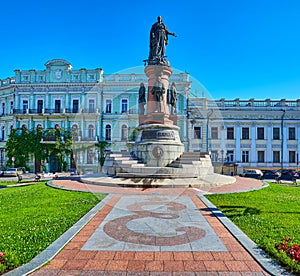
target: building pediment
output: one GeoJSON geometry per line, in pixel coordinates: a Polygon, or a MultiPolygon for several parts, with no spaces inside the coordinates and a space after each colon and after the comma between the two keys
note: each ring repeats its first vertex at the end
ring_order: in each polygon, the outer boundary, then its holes
{"type": "Polygon", "coordinates": [[[68,69],[71,69],[72,67],[71,63],[70,63],[67,61],[63,59],[54,59],[47,61],[45,64],[45,65],[47,69],[51,69],[53,67],[64,67],[68,69]]]}

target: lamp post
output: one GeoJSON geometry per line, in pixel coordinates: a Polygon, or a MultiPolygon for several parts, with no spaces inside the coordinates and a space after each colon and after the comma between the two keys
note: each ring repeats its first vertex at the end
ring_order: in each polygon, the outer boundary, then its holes
{"type": "Polygon", "coordinates": [[[208,143],[208,139],[209,141],[208,137],[209,133],[208,135],[209,127],[209,120],[212,114],[213,114],[213,110],[209,110],[211,111],[208,111],[206,117],[207,121],[206,130],[206,152],[210,151],[208,150],[209,148],[208,143]]]}
{"type": "Polygon", "coordinates": [[[283,113],[281,117],[281,170],[283,170],[283,159],[284,143],[283,137],[284,133],[283,129],[284,125],[284,122],[285,110],[283,109],[282,111],[283,113]]]}
{"type": "Polygon", "coordinates": [[[221,149],[221,159],[222,167],[221,174],[223,174],[224,173],[223,168],[224,158],[223,153],[224,155],[224,151],[225,150],[221,149]]]}

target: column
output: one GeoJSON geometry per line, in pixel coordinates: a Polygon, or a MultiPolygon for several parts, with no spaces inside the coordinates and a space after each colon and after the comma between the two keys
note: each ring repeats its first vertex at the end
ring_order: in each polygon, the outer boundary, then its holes
{"type": "Polygon", "coordinates": [[[254,122],[252,122],[251,129],[251,146],[250,161],[252,166],[252,163],[256,163],[257,162],[256,143],[256,123],[254,122]]]}
{"type": "Polygon", "coordinates": [[[69,85],[66,90],[65,99],[65,103],[64,108],[67,109],[67,108],[71,108],[69,101],[69,89],[70,91],[69,85]]]}
{"type": "Polygon", "coordinates": [[[288,158],[287,141],[287,125],[285,122],[281,125],[283,125],[282,136],[282,150],[281,155],[282,153],[282,159],[281,159],[283,163],[284,164],[282,164],[284,168],[284,165],[288,162],[288,158]]]}
{"type": "MultiPolygon", "coordinates": [[[[272,126],[273,126],[271,122],[270,121],[267,125],[267,153],[266,160],[267,164],[270,164],[273,162],[272,145],[272,126]]],[[[270,166],[272,165],[268,165],[270,166]]]]}
{"type": "Polygon", "coordinates": [[[296,159],[297,167],[299,166],[300,156],[300,123],[298,123],[297,126],[297,146],[296,159]]]}
{"type": "MultiPolygon", "coordinates": [[[[225,153],[226,153],[225,144],[226,126],[224,124],[223,127],[222,125],[220,129],[221,139],[221,151],[222,149],[224,151],[223,158],[225,153]]],[[[221,153],[219,153],[221,157],[222,159],[221,153]]]]}
{"type": "Polygon", "coordinates": [[[235,157],[236,155],[236,160],[237,162],[241,162],[242,158],[241,160],[241,145],[240,147],[241,133],[240,122],[237,122],[236,125],[235,132],[236,147],[235,151],[236,151],[235,157]]]}

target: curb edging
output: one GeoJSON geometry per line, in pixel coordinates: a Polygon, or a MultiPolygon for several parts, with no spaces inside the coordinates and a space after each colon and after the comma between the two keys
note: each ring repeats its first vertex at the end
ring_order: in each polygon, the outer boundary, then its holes
{"type": "Polygon", "coordinates": [[[103,207],[112,197],[112,194],[109,194],[81,218],[70,228],[65,232],[57,239],[43,251],[34,258],[29,262],[3,275],[7,276],[18,276],[22,275],[24,276],[30,274],[44,265],[56,256],[67,244],[71,240],[103,207]]]}
{"type": "Polygon", "coordinates": [[[218,219],[231,234],[235,237],[246,250],[266,271],[272,275],[292,275],[287,271],[266,255],[266,253],[261,249],[240,229],[234,224],[211,202],[207,199],[204,195],[198,194],[199,199],[203,202],[218,219]]]}

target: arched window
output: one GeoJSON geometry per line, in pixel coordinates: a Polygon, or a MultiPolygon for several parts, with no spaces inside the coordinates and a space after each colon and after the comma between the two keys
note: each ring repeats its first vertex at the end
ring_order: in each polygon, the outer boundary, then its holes
{"type": "Polygon", "coordinates": [[[89,140],[95,139],[94,138],[94,126],[93,125],[89,125],[88,128],[88,136],[89,140]]]}
{"type": "Polygon", "coordinates": [[[43,129],[41,124],[38,124],[36,127],[36,132],[40,134],[42,133],[43,129]]]}
{"type": "Polygon", "coordinates": [[[75,123],[72,127],[72,136],[74,141],[78,141],[78,127],[75,123]]]}
{"type": "Polygon", "coordinates": [[[111,126],[110,125],[106,125],[105,130],[105,140],[106,140],[110,141],[111,139],[111,126]]]}
{"type": "Polygon", "coordinates": [[[127,125],[122,125],[121,132],[121,140],[123,141],[128,139],[128,129],[127,125]]]}

